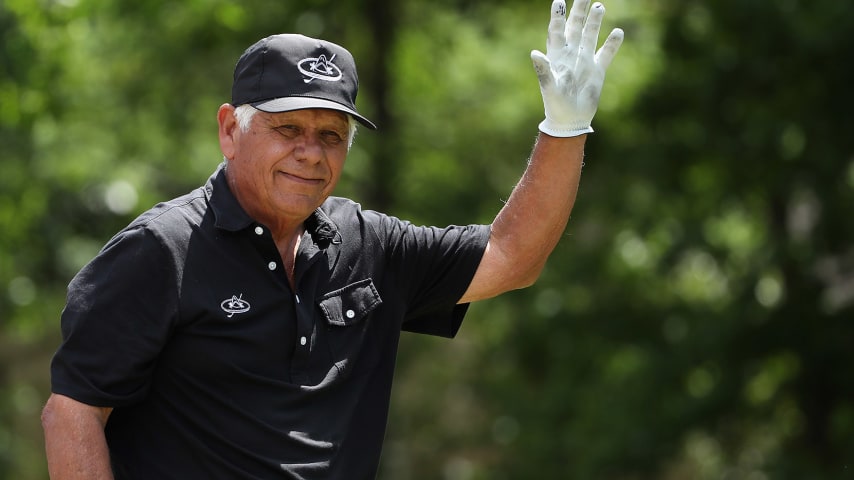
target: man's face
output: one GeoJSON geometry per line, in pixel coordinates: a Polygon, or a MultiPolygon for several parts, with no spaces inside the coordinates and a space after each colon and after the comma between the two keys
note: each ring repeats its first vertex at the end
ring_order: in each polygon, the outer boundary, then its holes
{"type": "MultiPolygon", "coordinates": [[[[349,123],[346,114],[329,109],[308,109],[277,113],[257,112],[245,133],[235,126],[230,131],[229,142],[223,151],[229,159],[227,174],[231,188],[240,203],[250,216],[272,228],[278,225],[301,223],[330,195],[340,177],[348,150],[349,123]]],[[[222,141],[223,120],[229,117],[220,116],[222,141]]]]}

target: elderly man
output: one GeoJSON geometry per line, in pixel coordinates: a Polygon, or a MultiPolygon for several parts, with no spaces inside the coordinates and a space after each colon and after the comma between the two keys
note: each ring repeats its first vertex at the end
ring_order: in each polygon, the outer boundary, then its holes
{"type": "Polygon", "coordinates": [[[351,53],[332,43],[293,34],[267,37],[246,50],[236,65],[231,102],[218,110],[219,140],[225,160],[202,188],[150,209],[118,233],[71,282],[62,321],[63,341],[52,363],[52,393],[43,413],[49,471],[53,479],[366,479],[375,477],[379,463],[400,331],[410,331],[450,337],[456,334],[469,303],[533,284],[563,232],[576,195],[585,143],[607,69],[622,40],[622,31],[614,30],[598,53],[595,49],[604,7],[577,0],[568,16],[562,0],[553,3],[546,53],[531,52],[545,105],[545,117],[526,172],[491,225],[440,228],[418,227],[331,195],[342,171],[357,122],[372,129],[376,126],[356,111],[357,75],[351,53]]]}

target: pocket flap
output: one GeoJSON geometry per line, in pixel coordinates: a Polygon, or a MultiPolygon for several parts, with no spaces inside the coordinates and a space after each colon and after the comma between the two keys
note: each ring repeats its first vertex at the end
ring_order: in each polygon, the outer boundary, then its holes
{"type": "Polygon", "coordinates": [[[319,299],[318,304],[326,319],[329,324],[339,326],[351,325],[359,322],[373,310],[382,303],[381,299],[371,279],[364,279],[332,292],[327,293],[319,299]]]}

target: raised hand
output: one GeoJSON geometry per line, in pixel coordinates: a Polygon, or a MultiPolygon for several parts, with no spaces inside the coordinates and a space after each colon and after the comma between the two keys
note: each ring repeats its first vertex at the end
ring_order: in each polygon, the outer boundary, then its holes
{"type": "Polygon", "coordinates": [[[545,110],[545,118],[539,125],[539,130],[554,137],[572,137],[592,132],[591,123],[597,109],[606,71],[622,43],[624,34],[620,28],[614,28],[598,52],[596,49],[600,27],[605,11],[604,6],[598,2],[588,9],[591,0],[575,0],[567,17],[565,0],[556,0],[552,3],[551,18],[549,25],[546,54],[536,50],[530,53],[539,82],[545,110]]]}

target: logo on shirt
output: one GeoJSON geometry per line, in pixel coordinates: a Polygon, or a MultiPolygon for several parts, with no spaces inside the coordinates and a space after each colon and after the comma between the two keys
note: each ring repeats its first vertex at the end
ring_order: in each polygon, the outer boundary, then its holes
{"type": "Polygon", "coordinates": [[[325,54],[321,54],[318,58],[306,58],[300,61],[297,66],[299,70],[306,78],[303,79],[305,83],[309,83],[315,79],[330,81],[339,81],[342,77],[342,73],[338,66],[332,63],[336,55],[334,53],[328,60],[325,54]]]}
{"type": "Polygon", "coordinates": [[[250,305],[247,301],[242,299],[242,292],[239,297],[237,296],[233,296],[229,299],[224,300],[221,304],[222,310],[229,314],[227,318],[232,318],[234,314],[244,313],[250,310],[250,305]]]}

